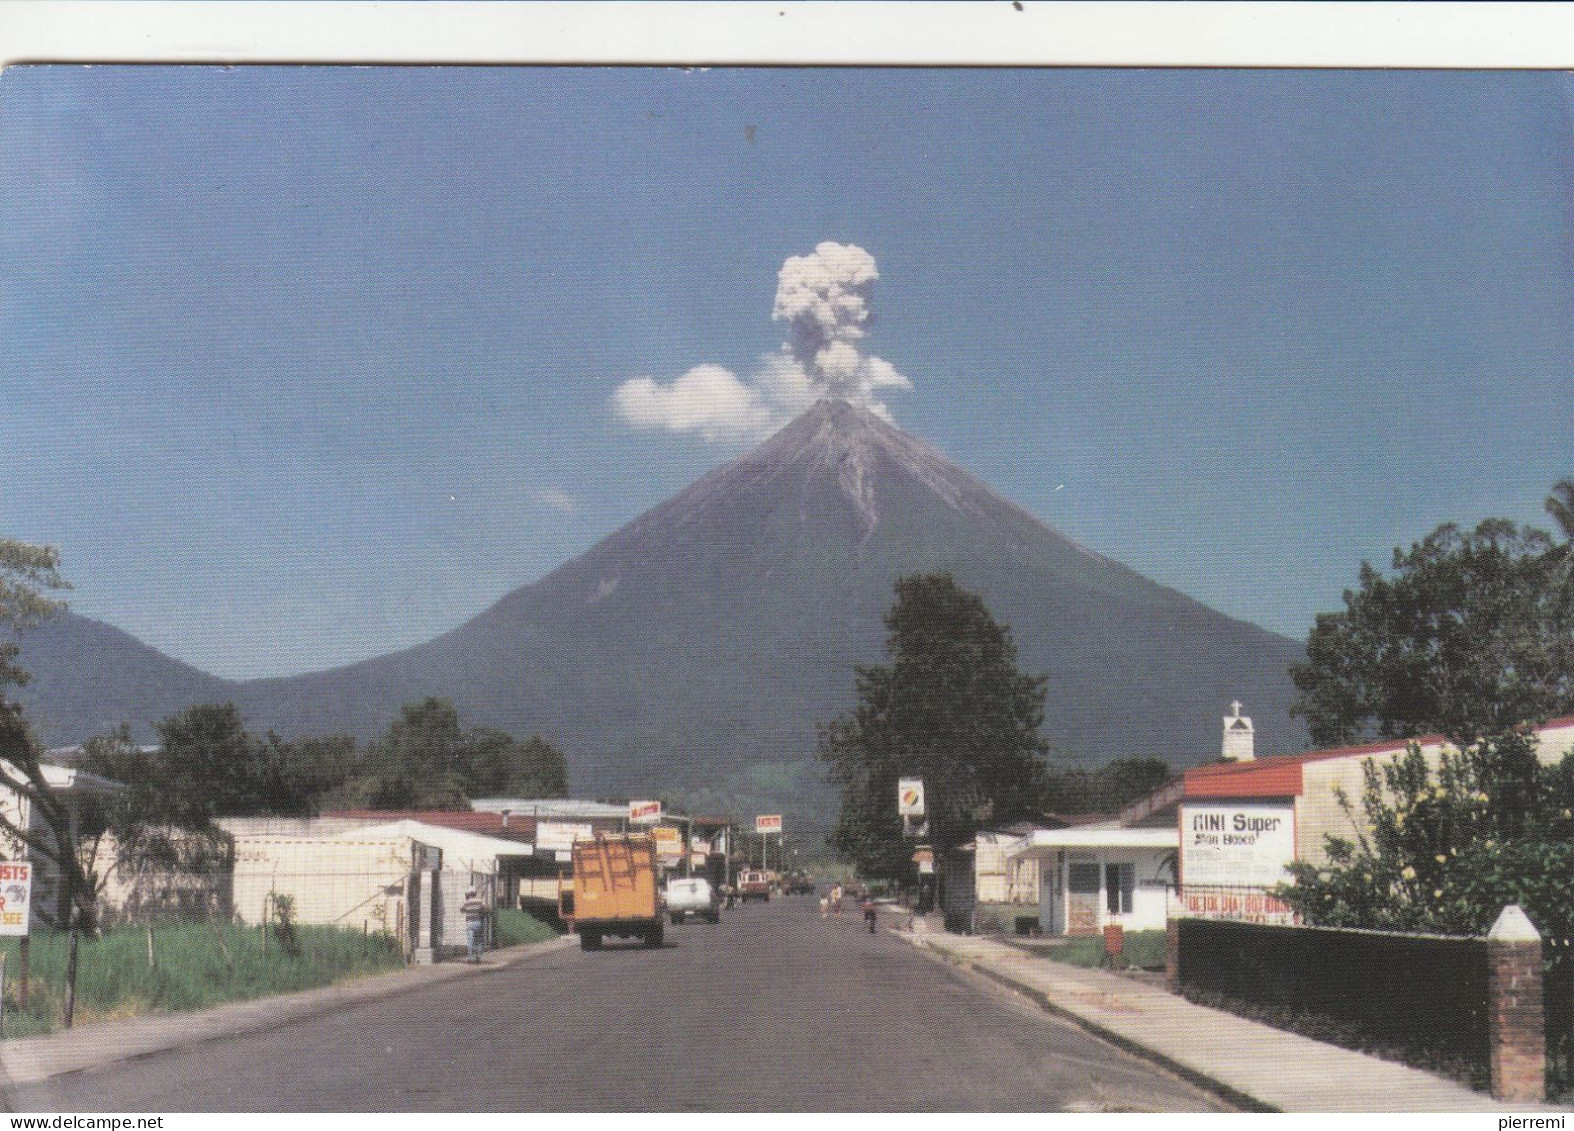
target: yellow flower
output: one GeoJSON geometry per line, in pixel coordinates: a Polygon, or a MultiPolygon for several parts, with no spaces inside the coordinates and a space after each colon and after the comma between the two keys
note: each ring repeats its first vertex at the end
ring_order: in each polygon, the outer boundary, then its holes
{"type": "Polygon", "coordinates": [[[1434,859],[1439,863],[1442,864],[1447,862],[1447,856],[1441,854],[1437,854],[1434,859]]]}
{"type": "Polygon", "coordinates": [[[1433,896],[1435,898],[1441,898],[1443,894],[1442,889],[1434,889],[1433,896]]]}
{"type": "Polygon", "coordinates": [[[1402,871],[1401,875],[1404,879],[1413,881],[1416,877],[1416,873],[1413,867],[1407,865],[1402,871]]]}

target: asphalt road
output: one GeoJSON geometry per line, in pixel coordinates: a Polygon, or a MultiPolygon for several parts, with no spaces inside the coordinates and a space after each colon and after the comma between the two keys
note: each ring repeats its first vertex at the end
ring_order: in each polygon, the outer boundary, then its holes
{"type": "Polygon", "coordinates": [[[124,1112],[227,1111],[645,1111],[1229,1110],[1221,1101],[883,933],[871,937],[856,914],[822,921],[813,901],[799,896],[725,911],[722,924],[667,927],[667,944],[658,951],[612,939],[600,953],[568,949],[511,966],[476,969],[457,979],[356,1005],[344,1011],[57,1078],[21,1090],[12,1100],[20,1110],[124,1112]]]}

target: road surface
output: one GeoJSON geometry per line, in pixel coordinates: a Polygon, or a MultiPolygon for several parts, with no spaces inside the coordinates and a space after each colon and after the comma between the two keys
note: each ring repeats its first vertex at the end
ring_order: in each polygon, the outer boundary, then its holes
{"type": "Polygon", "coordinates": [[[506,967],[478,968],[457,979],[363,1003],[340,1012],[61,1077],[18,1090],[10,1099],[16,1109],[79,1112],[271,1111],[1014,1110],[1229,1111],[1223,1102],[883,933],[871,937],[855,913],[822,921],[814,900],[796,896],[724,911],[723,923],[667,927],[667,944],[658,951],[613,939],[596,954],[571,948],[506,967]]]}

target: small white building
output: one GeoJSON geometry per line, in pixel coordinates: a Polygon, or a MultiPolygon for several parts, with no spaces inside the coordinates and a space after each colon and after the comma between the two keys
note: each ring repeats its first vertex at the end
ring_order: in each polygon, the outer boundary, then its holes
{"type": "Polygon", "coordinates": [[[1170,890],[1175,886],[1179,833],[1176,828],[1129,828],[1112,821],[1061,829],[1035,829],[1012,856],[1019,863],[1036,862],[1039,880],[1038,895],[1039,926],[1045,935],[1096,935],[1107,925],[1118,924],[1128,931],[1164,930],[1170,890]]]}

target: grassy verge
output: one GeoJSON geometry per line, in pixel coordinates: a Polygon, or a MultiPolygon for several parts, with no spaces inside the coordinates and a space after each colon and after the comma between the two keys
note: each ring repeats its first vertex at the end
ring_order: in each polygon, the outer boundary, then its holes
{"type": "MultiPolygon", "coordinates": [[[[1125,965],[1140,967],[1161,967],[1165,964],[1166,934],[1161,930],[1125,933],[1123,941],[1125,965]]],[[[1072,938],[1063,944],[1045,950],[1044,956],[1051,960],[1077,966],[1092,968],[1099,966],[1104,957],[1104,941],[1102,936],[1072,938]]]]}
{"type": "Polygon", "coordinates": [[[503,908],[496,911],[493,925],[494,947],[500,948],[546,941],[558,936],[558,932],[550,925],[522,910],[503,908]]]}
{"type": "MultiPolygon", "coordinates": [[[[318,987],[351,977],[399,968],[404,964],[397,942],[385,936],[327,927],[296,926],[300,956],[285,955],[272,933],[265,944],[260,928],[239,925],[179,923],[152,927],[152,965],[148,959],[148,938],[145,928],[124,928],[80,939],[75,1020],[78,1024],[146,1013],[197,1010],[228,1002],[318,987]]],[[[58,1027],[62,1019],[67,948],[65,935],[38,931],[31,939],[28,1009],[19,1009],[19,940],[5,939],[5,1037],[46,1033],[58,1027]]]]}

